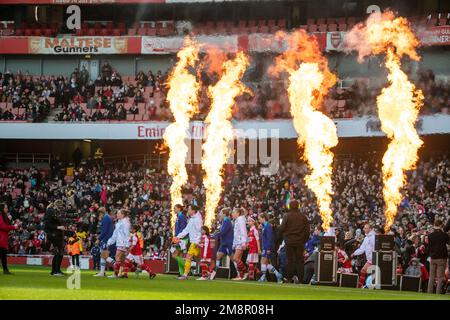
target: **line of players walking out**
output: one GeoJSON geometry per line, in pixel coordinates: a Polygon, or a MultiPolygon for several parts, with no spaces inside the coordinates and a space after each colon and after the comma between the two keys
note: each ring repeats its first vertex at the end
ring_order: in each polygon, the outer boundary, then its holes
{"type": "Polygon", "coordinates": [[[101,224],[101,232],[98,239],[100,243],[101,253],[100,268],[100,272],[94,276],[98,277],[102,277],[106,275],[105,271],[107,266],[113,266],[114,274],[107,278],[128,278],[128,272],[135,272],[137,275],[143,271],[147,272],[150,279],[153,279],[156,275],[144,262],[142,248],[143,250],[143,238],[139,231],[137,226],[131,226],[129,218],[129,211],[126,209],[119,210],[117,214],[117,221],[114,227],[112,219],[103,207],[99,209],[101,224]]]}
{"type": "Polygon", "coordinates": [[[258,281],[267,281],[267,272],[271,271],[276,275],[278,282],[283,282],[283,277],[279,271],[275,269],[271,263],[272,254],[274,249],[274,239],[271,225],[266,214],[262,214],[257,218],[261,228],[261,236],[257,226],[257,222],[251,217],[246,218],[246,211],[242,208],[229,209],[224,207],[218,216],[221,225],[218,231],[211,235],[208,226],[203,226],[203,219],[198,207],[194,205],[189,206],[189,221],[184,213],[182,205],[176,205],[174,210],[178,211],[171,254],[177,260],[180,275],[178,280],[187,280],[190,273],[192,259],[200,260],[201,277],[196,280],[213,280],[224,256],[228,256],[234,265],[238,275],[231,280],[255,280],[256,276],[260,275],[258,281]],[[242,259],[245,250],[249,250],[245,264],[242,259]],[[257,270],[257,266],[260,261],[262,270],[257,270]],[[215,243],[219,243],[218,249],[215,243]],[[262,261],[259,260],[260,253],[262,261]],[[250,230],[247,231],[247,224],[250,230]]]}

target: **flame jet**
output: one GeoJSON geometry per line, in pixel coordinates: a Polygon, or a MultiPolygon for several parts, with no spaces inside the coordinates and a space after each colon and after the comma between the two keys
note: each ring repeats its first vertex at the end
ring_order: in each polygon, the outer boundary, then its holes
{"type": "Polygon", "coordinates": [[[223,188],[222,186],[223,178],[223,167],[230,154],[229,143],[233,138],[233,128],[231,123],[232,113],[232,109],[235,103],[235,98],[247,90],[244,84],[240,81],[249,63],[247,56],[242,52],[238,52],[235,58],[230,60],[225,61],[222,65],[221,76],[217,83],[208,88],[208,95],[211,100],[211,108],[205,121],[207,126],[206,131],[206,140],[203,144],[202,168],[204,169],[205,173],[203,181],[206,192],[205,219],[205,225],[210,228],[215,218],[215,212],[219,202],[223,188]]]}
{"type": "Polygon", "coordinates": [[[332,165],[334,156],[330,149],[338,144],[337,130],[333,121],[319,110],[323,102],[323,98],[336,82],[336,76],[329,71],[326,58],[322,55],[316,40],[313,36],[306,34],[302,29],[289,35],[278,33],[276,37],[288,37],[289,49],[276,58],[276,64],[268,71],[275,75],[286,70],[288,74],[288,94],[291,107],[290,108],[295,129],[298,134],[298,147],[304,149],[303,157],[311,171],[305,178],[305,182],[309,189],[315,194],[324,229],[328,230],[333,219],[331,207],[332,183],[332,165]]]}
{"type": "Polygon", "coordinates": [[[381,14],[377,13],[370,15],[366,22],[356,25],[345,38],[345,45],[348,50],[357,50],[360,62],[367,55],[385,53],[386,57],[385,65],[388,70],[388,86],[382,89],[381,93],[377,98],[378,115],[381,122],[381,128],[391,140],[382,160],[383,188],[383,194],[385,205],[385,231],[388,232],[394,221],[402,198],[401,189],[406,183],[405,170],[414,170],[418,157],[418,151],[423,143],[414,126],[418,116],[420,108],[423,104],[423,93],[409,81],[407,76],[401,69],[401,57],[405,55],[416,61],[421,60],[415,49],[420,43],[412,31],[407,20],[401,17],[396,17],[390,10],[381,14]]]}
{"type": "Polygon", "coordinates": [[[189,124],[192,117],[198,110],[198,92],[200,88],[200,84],[196,81],[196,76],[190,73],[189,68],[194,68],[198,58],[199,49],[197,45],[188,38],[185,41],[185,46],[177,53],[178,61],[169,76],[168,81],[169,90],[167,96],[171,111],[174,117],[175,121],[167,127],[164,136],[165,143],[169,148],[168,173],[172,178],[172,183],[170,188],[171,200],[171,224],[172,230],[174,230],[177,214],[174,209],[176,204],[182,204],[182,187],[187,182],[188,177],[185,165],[185,161],[188,151],[188,146],[185,141],[188,136],[189,124]]]}

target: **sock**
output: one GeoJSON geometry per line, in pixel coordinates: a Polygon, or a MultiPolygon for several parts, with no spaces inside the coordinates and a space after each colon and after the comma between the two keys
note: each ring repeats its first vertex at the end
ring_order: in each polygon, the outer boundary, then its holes
{"type": "Polygon", "coordinates": [[[208,264],[205,260],[204,262],[201,262],[201,275],[204,279],[205,278],[208,276],[208,272],[209,268],[208,269],[208,264]]]}
{"type": "Polygon", "coordinates": [[[122,268],[121,263],[117,262],[115,262],[113,268],[114,266],[114,273],[117,277],[119,275],[121,268],[122,268]]]}
{"type": "Polygon", "coordinates": [[[250,263],[249,266],[249,278],[250,280],[254,280],[255,272],[255,267],[253,263],[250,263]]]}
{"type": "Polygon", "coordinates": [[[237,274],[237,276],[240,276],[239,267],[238,269],[238,265],[234,260],[233,263],[235,267],[237,274]]]}
{"type": "Polygon", "coordinates": [[[151,274],[153,273],[151,269],[148,265],[142,265],[138,267],[140,268],[140,269],[145,271],[150,274],[151,274]]]}
{"type": "Polygon", "coordinates": [[[247,269],[245,264],[241,261],[239,261],[238,260],[237,265],[239,272],[240,277],[244,277],[243,276],[246,270],[247,269]]]}
{"type": "Polygon", "coordinates": [[[216,260],[215,271],[217,271],[220,266],[221,261],[220,260],[216,260]]]}
{"type": "Polygon", "coordinates": [[[275,274],[277,278],[280,278],[282,276],[280,272],[278,270],[277,271],[275,267],[272,266],[274,265],[268,264],[267,266],[268,270],[269,270],[275,274]]]}
{"type": "Polygon", "coordinates": [[[191,259],[186,259],[186,261],[184,267],[184,275],[187,276],[189,275],[191,268],[191,259]]]}
{"type": "Polygon", "coordinates": [[[106,260],[102,258],[101,257],[100,264],[100,273],[104,274],[105,273],[106,265],[106,260]]]}
{"type": "Polygon", "coordinates": [[[182,275],[184,274],[185,267],[185,263],[183,258],[181,256],[177,256],[175,259],[176,259],[178,266],[179,270],[179,274],[182,275]]]}
{"type": "Polygon", "coordinates": [[[127,278],[128,274],[128,273],[130,269],[130,265],[128,261],[125,261],[124,264],[123,268],[123,272],[124,276],[126,276],[127,278]]]}
{"type": "Polygon", "coordinates": [[[262,264],[261,267],[262,277],[261,277],[262,279],[266,279],[267,268],[267,264],[262,264]]]}

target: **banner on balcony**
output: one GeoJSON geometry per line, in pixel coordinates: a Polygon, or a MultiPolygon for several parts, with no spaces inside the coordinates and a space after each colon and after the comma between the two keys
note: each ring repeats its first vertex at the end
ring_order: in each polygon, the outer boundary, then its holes
{"type": "Polygon", "coordinates": [[[124,37],[100,37],[102,36],[88,37],[83,36],[81,37],[71,36],[69,37],[59,37],[55,38],[39,37],[32,37],[28,38],[29,43],[28,46],[30,54],[54,54],[58,55],[65,54],[124,54],[128,53],[128,38],[124,37]]]}

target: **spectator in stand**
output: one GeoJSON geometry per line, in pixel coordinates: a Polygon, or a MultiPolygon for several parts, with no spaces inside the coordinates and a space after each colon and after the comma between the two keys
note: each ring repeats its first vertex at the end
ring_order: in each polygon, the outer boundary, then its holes
{"type": "Polygon", "coordinates": [[[433,293],[434,287],[437,281],[436,290],[436,294],[440,294],[442,291],[443,282],[445,277],[445,272],[447,261],[449,255],[448,252],[447,247],[450,243],[449,235],[443,231],[443,223],[441,219],[436,219],[434,223],[433,229],[432,233],[428,235],[429,243],[430,272],[427,292],[430,294],[433,293]]]}
{"type": "Polygon", "coordinates": [[[101,69],[101,76],[104,82],[105,81],[108,79],[111,79],[112,73],[112,68],[108,61],[105,61],[101,69]]]}
{"type": "Polygon", "coordinates": [[[141,86],[143,87],[147,85],[148,78],[147,77],[143,71],[139,71],[135,78],[136,83],[141,86]]]}
{"type": "Polygon", "coordinates": [[[8,268],[7,261],[8,246],[8,242],[9,232],[16,229],[18,226],[13,226],[9,224],[8,219],[9,212],[8,207],[5,203],[0,203],[1,214],[0,215],[0,257],[2,265],[3,270],[3,274],[8,275],[12,275],[8,268]]]}

